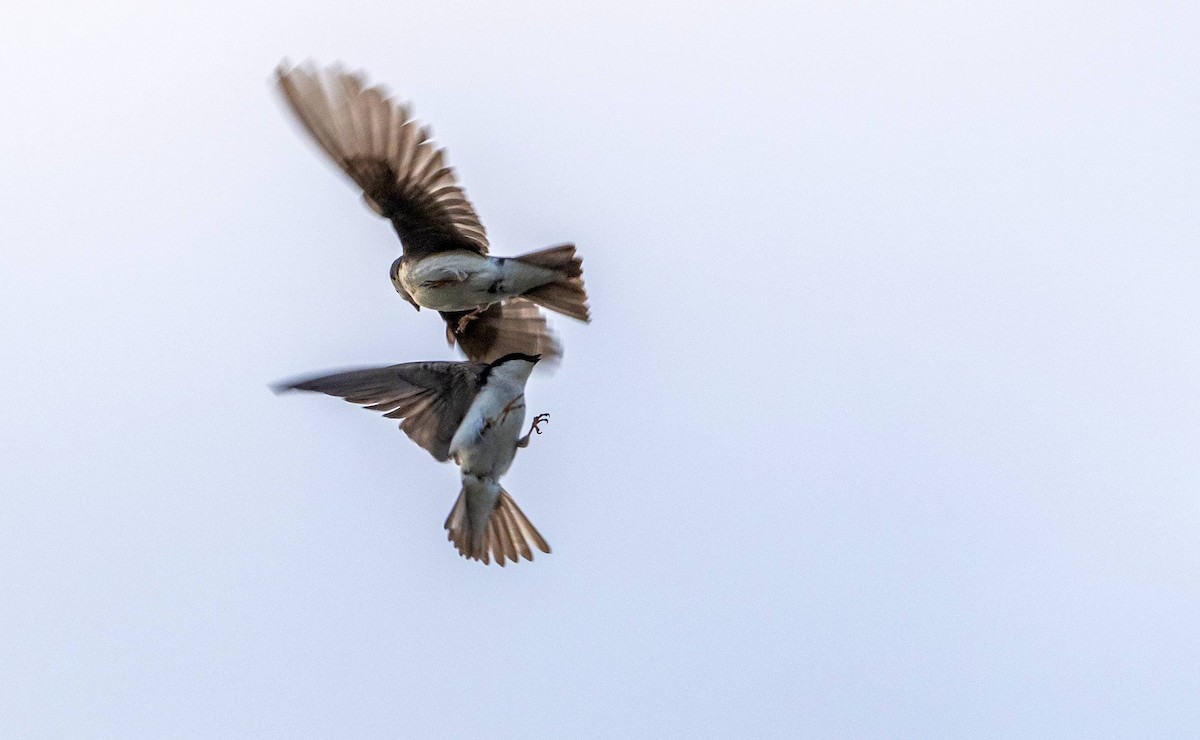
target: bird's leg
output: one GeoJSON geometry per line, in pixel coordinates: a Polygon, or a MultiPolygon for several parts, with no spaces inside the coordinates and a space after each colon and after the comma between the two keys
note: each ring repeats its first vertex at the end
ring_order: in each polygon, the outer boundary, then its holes
{"type": "Polygon", "coordinates": [[[480,307],[465,315],[460,318],[455,329],[455,334],[461,335],[464,332],[471,321],[479,317],[483,313],[484,308],[480,307]]]}
{"type": "Polygon", "coordinates": [[[521,395],[509,402],[502,410],[502,414],[500,418],[501,422],[505,421],[507,417],[512,411],[526,408],[523,399],[523,395],[521,395]]]}
{"type": "Polygon", "coordinates": [[[538,425],[549,422],[549,414],[545,413],[538,415],[533,419],[530,430],[526,435],[518,440],[517,447],[522,448],[527,447],[530,443],[532,434],[535,432],[540,435],[542,431],[538,425]]]}

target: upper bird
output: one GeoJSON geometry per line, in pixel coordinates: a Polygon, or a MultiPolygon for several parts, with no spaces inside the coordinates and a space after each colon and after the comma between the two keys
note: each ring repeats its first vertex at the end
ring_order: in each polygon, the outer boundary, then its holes
{"type": "Polygon", "coordinates": [[[488,364],[469,362],[418,362],[344,372],[280,384],[275,391],[302,390],[326,393],[386,414],[386,418],[403,419],[400,429],[439,461],[453,460],[461,468],[461,492],[445,523],[451,541],[463,556],[488,563],[490,557],[503,567],[506,558],[515,563],[520,556],[532,561],[531,544],[549,554],[549,546],[498,482],[510,467],[518,449],[528,446],[532,434],[549,415],[536,416],[528,433],[518,439],[525,417],[524,385],[540,356],[512,353],[488,364]]]}
{"type": "Polygon", "coordinates": [[[509,353],[557,355],[559,351],[536,304],[585,322],[590,320],[580,258],[570,243],[511,258],[489,256],[486,232],[450,168],[445,166],[444,150],[433,145],[430,131],[413,120],[407,107],[393,102],[381,87],[366,87],[361,75],[348,73],[336,67],[321,71],[308,66],[288,67],[284,64],[277,69],[278,83],[289,106],[314,140],[361,189],[367,206],[391,222],[401,240],[404,254],[391,265],[391,279],[398,293],[419,310],[421,306],[439,311],[446,322],[447,341],[458,344],[471,361],[487,362],[509,353]]]}

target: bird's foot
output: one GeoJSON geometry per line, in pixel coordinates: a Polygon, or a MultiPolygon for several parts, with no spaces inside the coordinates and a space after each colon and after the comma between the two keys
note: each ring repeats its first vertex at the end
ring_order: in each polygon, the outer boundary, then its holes
{"type": "Polygon", "coordinates": [[[523,448],[529,445],[533,433],[542,434],[540,427],[541,424],[548,423],[549,419],[549,414],[539,414],[533,419],[530,430],[527,434],[518,441],[518,447],[523,448]]]}
{"type": "Polygon", "coordinates": [[[473,311],[465,315],[460,318],[455,329],[455,334],[460,335],[464,333],[470,322],[479,317],[484,309],[478,308],[473,311]]]}

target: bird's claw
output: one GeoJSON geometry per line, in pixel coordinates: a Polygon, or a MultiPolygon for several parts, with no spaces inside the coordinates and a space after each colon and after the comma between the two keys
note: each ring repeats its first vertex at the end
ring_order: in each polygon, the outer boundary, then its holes
{"type": "Polygon", "coordinates": [[[538,414],[533,420],[529,432],[517,442],[517,448],[525,448],[530,444],[531,438],[535,431],[539,436],[542,432],[540,425],[549,421],[549,414],[538,414]]]}
{"type": "Polygon", "coordinates": [[[455,335],[460,335],[464,333],[468,325],[481,314],[481,309],[477,309],[463,316],[458,321],[455,330],[455,335]]]}

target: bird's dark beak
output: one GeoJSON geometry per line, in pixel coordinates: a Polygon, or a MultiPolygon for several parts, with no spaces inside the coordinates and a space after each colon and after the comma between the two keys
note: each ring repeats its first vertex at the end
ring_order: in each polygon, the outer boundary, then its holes
{"type": "Polygon", "coordinates": [[[537,355],[533,355],[535,365],[542,358],[542,354],[535,354],[537,355]]]}

